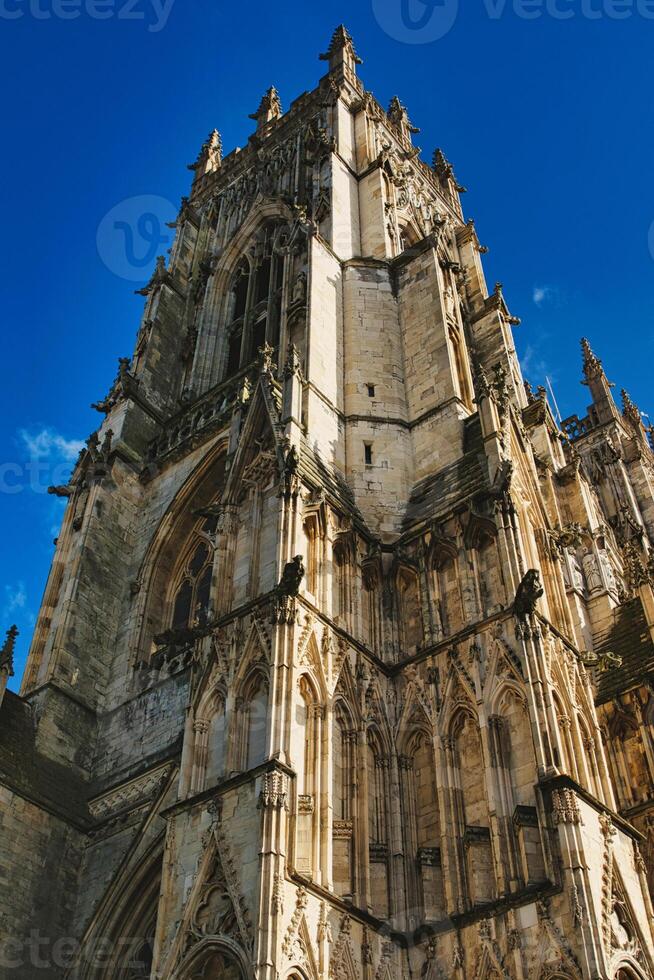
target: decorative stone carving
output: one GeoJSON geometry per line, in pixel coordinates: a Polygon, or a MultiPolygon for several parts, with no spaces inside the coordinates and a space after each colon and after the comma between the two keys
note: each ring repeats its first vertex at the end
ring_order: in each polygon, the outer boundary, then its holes
{"type": "Polygon", "coordinates": [[[578,825],[582,823],[582,819],[576,794],[571,789],[559,789],[552,792],[553,816],[554,825],[569,823],[578,825]]]}
{"type": "Polygon", "coordinates": [[[110,792],[91,801],[89,808],[94,818],[99,821],[114,813],[142,804],[144,800],[152,799],[163,787],[170,777],[172,770],[170,764],[157,768],[138,778],[129,782],[110,792]]]}
{"type": "Polygon", "coordinates": [[[287,789],[288,777],[277,769],[271,772],[265,773],[262,779],[262,787],[259,799],[259,807],[263,809],[271,808],[278,809],[287,809],[287,789]]]}

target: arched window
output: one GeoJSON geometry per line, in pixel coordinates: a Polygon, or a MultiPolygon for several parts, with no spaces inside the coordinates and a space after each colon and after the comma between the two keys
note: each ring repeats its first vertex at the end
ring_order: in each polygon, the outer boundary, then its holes
{"type": "MultiPolygon", "coordinates": [[[[596,797],[601,798],[601,788],[597,762],[595,738],[590,734],[590,730],[584,718],[578,714],[578,725],[581,742],[579,757],[580,776],[582,777],[582,784],[596,797]]],[[[634,768],[630,771],[634,774],[639,770],[634,768]]]]}
{"type": "Polygon", "coordinates": [[[193,748],[190,787],[190,793],[198,793],[216,785],[224,777],[226,764],[225,755],[226,742],[225,733],[225,719],[226,693],[223,687],[215,688],[202,703],[193,724],[193,748]]]}
{"type": "Polygon", "coordinates": [[[412,569],[402,567],[398,574],[398,602],[399,624],[399,638],[402,656],[409,656],[415,654],[422,643],[424,638],[420,600],[420,591],[418,575],[412,569]]]}
{"type": "Polygon", "coordinates": [[[215,528],[215,519],[211,518],[199,525],[193,534],[183,560],[175,573],[171,602],[170,627],[174,630],[182,630],[190,628],[197,622],[207,617],[210,605],[213,565],[213,544],[211,535],[215,528]]]}
{"type": "Polygon", "coordinates": [[[356,802],[353,798],[355,781],[355,729],[350,715],[343,701],[338,701],[334,710],[332,749],[333,755],[333,783],[332,790],[333,812],[333,863],[332,874],[334,890],[338,896],[352,898],[354,891],[354,872],[355,850],[354,815],[356,811],[356,802]]]}
{"type": "MultiPolygon", "coordinates": [[[[575,760],[575,754],[572,740],[571,727],[572,727],[570,718],[557,694],[553,692],[552,697],[553,706],[556,713],[558,723],[560,739],[560,758],[554,760],[561,771],[577,779],[578,775],[575,760]]],[[[559,754],[555,746],[555,751],[558,756],[559,754]]]]}
{"type": "Polygon", "coordinates": [[[376,565],[369,563],[363,566],[361,576],[362,582],[361,611],[362,641],[367,645],[378,655],[381,655],[380,623],[379,598],[380,591],[379,574],[376,565]]]}
{"type": "Polygon", "coordinates": [[[476,562],[479,590],[480,611],[482,616],[489,616],[501,609],[505,598],[505,592],[501,568],[501,563],[498,559],[497,542],[493,536],[484,534],[480,539],[474,552],[476,562]]]}
{"type": "Polygon", "coordinates": [[[285,261],[283,247],[285,239],[283,225],[271,221],[260,231],[249,252],[249,259],[242,259],[233,276],[228,298],[226,337],[225,377],[229,377],[248,364],[257,356],[257,352],[267,343],[275,349],[279,344],[285,261]]]}
{"type": "Polygon", "coordinates": [[[322,712],[315,689],[308,676],[304,673],[299,681],[299,698],[296,711],[297,735],[295,746],[298,760],[297,775],[298,796],[297,801],[297,852],[296,863],[298,871],[310,877],[316,869],[318,849],[317,844],[320,834],[320,804],[319,783],[322,752],[322,712]]]}
{"type": "Polygon", "coordinates": [[[404,832],[406,836],[407,874],[411,905],[422,912],[412,925],[417,925],[421,921],[438,921],[444,916],[444,900],[441,855],[441,829],[434,754],[432,738],[428,731],[420,727],[420,719],[415,719],[417,730],[407,741],[405,752],[400,758],[401,789],[404,832]]]}
{"type": "Polygon", "coordinates": [[[260,670],[255,670],[248,677],[236,702],[236,737],[234,741],[234,759],[233,770],[241,772],[249,770],[261,764],[266,759],[269,686],[268,677],[260,670]]]}
{"type": "Polygon", "coordinates": [[[473,403],[470,378],[467,355],[465,349],[465,345],[458,327],[450,324],[449,333],[449,339],[454,362],[455,374],[455,385],[458,394],[461,400],[470,411],[472,411],[473,403]]]}
{"type": "Polygon", "coordinates": [[[445,636],[452,635],[462,629],[464,624],[462,597],[457,562],[451,555],[445,553],[438,565],[437,577],[438,593],[440,601],[440,614],[442,629],[445,636]]]}
{"type": "Polygon", "coordinates": [[[334,621],[349,630],[350,614],[350,555],[347,538],[343,535],[339,535],[336,539],[333,546],[333,597],[334,621]]]}
{"type": "Polygon", "coordinates": [[[545,876],[545,869],[534,787],[537,781],[537,767],[530,721],[527,706],[523,696],[513,688],[509,688],[503,695],[499,704],[499,715],[490,717],[489,723],[491,750],[497,757],[496,771],[499,781],[500,798],[507,800],[502,808],[505,812],[500,816],[502,845],[512,851],[510,877],[516,878],[520,887],[542,881],[545,876]]]}
{"type": "Polygon", "coordinates": [[[481,737],[477,721],[466,711],[459,714],[453,726],[454,755],[458,786],[460,831],[462,835],[463,857],[469,904],[473,906],[493,901],[496,889],[492,851],[490,816],[486,788],[486,771],[481,737]]]}
{"type": "MultiPolygon", "coordinates": [[[[224,482],[225,452],[226,444],[223,440],[198,466],[175,497],[168,511],[163,517],[147,551],[137,577],[139,587],[134,596],[135,607],[133,620],[137,623],[133,636],[135,654],[141,663],[159,654],[163,646],[174,646],[180,642],[173,629],[173,622],[180,624],[182,633],[197,621],[204,626],[206,612],[208,620],[212,617],[215,594],[211,587],[215,537],[220,513],[217,504],[224,482]]],[[[221,580],[230,582],[226,590],[231,598],[231,576],[224,576],[221,580]]]]}
{"type": "Polygon", "coordinates": [[[377,917],[384,919],[389,918],[389,826],[388,803],[390,789],[389,784],[389,760],[385,755],[377,732],[369,729],[367,737],[367,751],[368,825],[369,869],[370,876],[369,891],[370,906],[377,917]]]}
{"type": "Polygon", "coordinates": [[[415,245],[421,240],[421,236],[416,229],[411,223],[407,222],[400,226],[399,233],[399,251],[401,253],[415,245]]]}
{"type": "Polygon", "coordinates": [[[238,371],[240,367],[245,320],[250,289],[250,267],[247,260],[243,259],[239,265],[233,277],[229,295],[229,302],[227,320],[227,356],[226,377],[230,376],[238,371]]]}
{"type": "Polygon", "coordinates": [[[225,704],[226,700],[224,691],[218,691],[213,700],[213,710],[207,733],[207,748],[206,769],[203,788],[207,788],[216,784],[225,775],[225,723],[226,719],[225,712],[225,704]]]}

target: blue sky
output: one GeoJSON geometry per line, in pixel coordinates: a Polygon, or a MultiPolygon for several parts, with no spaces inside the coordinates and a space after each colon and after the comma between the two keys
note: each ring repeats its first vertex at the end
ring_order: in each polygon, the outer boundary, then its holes
{"type": "Polygon", "coordinates": [[[17,685],[53,551],[63,506],[44,492],[49,483],[64,481],[81,443],[101,420],[88,406],[105,395],[116,372],[116,358],[131,353],[142,309],[133,276],[148,278],[152,265],[147,236],[166,228],[144,229],[144,247],[126,271],[101,221],[114,208],[129,223],[131,198],[149,195],[162,222],[188,190],[191,175],[186,169],[212,127],[221,130],[226,150],[245,142],[253,126],[249,118],[269,84],[277,85],[284,105],[315,84],[326,67],[317,60],[337,23],[346,22],[364,59],[361,76],[383,105],[398,93],[423,132],[416,138],[427,159],[441,145],[469,191],[463,202],[490,251],[485,264],[490,285],[501,279],[512,311],[524,319],[515,336],[528,377],[537,385],[550,374],[563,416],[585,409],[587,392],[580,385],[579,337],[589,335],[612,380],[627,387],[642,409],[654,411],[649,386],[653,348],[654,222],[654,106],[651,77],[654,5],[651,0],[473,0],[378,0],[229,4],[214,0],[109,0],[0,0],[0,49],[4,139],[0,207],[4,228],[0,249],[4,350],[0,421],[0,630],[18,623],[17,685]]]}

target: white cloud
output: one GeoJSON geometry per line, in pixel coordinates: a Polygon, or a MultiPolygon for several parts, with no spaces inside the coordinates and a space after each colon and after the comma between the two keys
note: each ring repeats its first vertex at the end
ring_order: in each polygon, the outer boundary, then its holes
{"type": "Polygon", "coordinates": [[[539,307],[542,306],[545,301],[551,297],[552,291],[550,287],[546,286],[535,286],[533,292],[533,301],[535,305],[539,307]]]}
{"type": "Polygon", "coordinates": [[[537,285],[533,287],[532,298],[535,305],[539,308],[550,305],[556,308],[560,308],[566,304],[566,294],[559,286],[545,285],[537,285]]]}
{"type": "Polygon", "coordinates": [[[27,595],[24,583],[20,582],[15,585],[4,585],[5,600],[3,610],[3,617],[10,615],[17,610],[24,610],[27,604],[27,595]]]}
{"type": "Polygon", "coordinates": [[[84,442],[77,440],[68,440],[50,428],[45,428],[34,434],[24,430],[20,430],[20,436],[32,459],[47,459],[56,458],[66,461],[74,461],[84,447],[84,442]]]}

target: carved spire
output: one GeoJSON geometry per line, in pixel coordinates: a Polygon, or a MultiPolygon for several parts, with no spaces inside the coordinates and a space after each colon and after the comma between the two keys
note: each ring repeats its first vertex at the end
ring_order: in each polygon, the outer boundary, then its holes
{"type": "Polygon", "coordinates": [[[622,389],[621,393],[622,403],[622,413],[625,420],[628,423],[641,434],[643,434],[642,416],[638,406],[634,403],[626,390],[622,389]]]}
{"type": "Polygon", "coordinates": [[[7,631],[5,643],[0,651],[0,673],[4,674],[7,678],[14,675],[13,666],[13,662],[15,646],[15,642],[19,634],[18,628],[14,625],[7,631]]]}
{"type": "Polygon", "coordinates": [[[619,412],[615,404],[611,390],[614,386],[607,378],[601,361],[593,352],[587,339],[583,338],[581,342],[583,357],[583,365],[584,379],[581,383],[589,388],[592,398],[594,409],[595,423],[602,424],[619,418],[619,412]]]}
{"type": "Polygon", "coordinates": [[[391,101],[387,114],[391,123],[401,132],[402,138],[406,141],[411,142],[411,135],[416,134],[420,132],[419,128],[415,127],[410,121],[406,107],[402,103],[396,95],[391,101]]]}
{"type": "Polygon", "coordinates": [[[436,176],[444,189],[449,190],[451,186],[459,193],[465,193],[466,189],[457,181],[453,167],[440,148],[437,148],[434,153],[432,168],[436,176]]]}
{"type": "Polygon", "coordinates": [[[275,121],[281,117],[282,113],[282,107],[279,95],[275,87],[271,86],[264,95],[257,111],[248,117],[257,122],[257,133],[263,129],[270,123],[275,121]]]}
{"type": "Polygon", "coordinates": [[[586,381],[589,382],[603,374],[603,368],[602,363],[599,358],[595,355],[590,346],[589,342],[586,338],[582,338],[581,344],[583,355],[583,368],[586,381]]]}
{"type": "Polygon", "coordinates": [[[451,164],[447,159],[441,149],[437,148],[434,153],[432,167],[440,180],[445,180],[453,177],[453,168],[451,164]]]}
{"type": "Polygon", "coordinates": [[[363,63],[361,58],[357,55],[352,38],[350,34],[344,25],[340,25],[333,34],[328,51],[320,55],[320,60],[329,62],[330,72],[346,67],[350,69],[352,73],[356,73],[356,66],[363,63]]]}
{"type": "Polygon", "coordinates": [[[209,135],[201,147],[197,160],[193,163],[188,165],[188,169],[194,172],[196,180],[218,169],[222,163],[222,159],[223,145],[221,136],[216,128],[209,135]]]}

